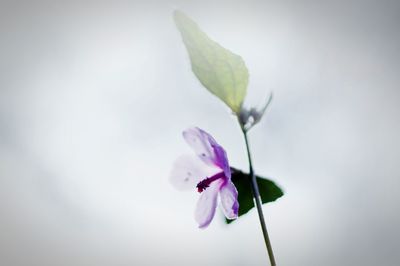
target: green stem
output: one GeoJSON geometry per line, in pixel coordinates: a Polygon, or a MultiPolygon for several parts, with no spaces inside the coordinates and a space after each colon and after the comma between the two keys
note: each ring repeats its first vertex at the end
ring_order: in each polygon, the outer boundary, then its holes
{"type": "Polygon", "coordinates": [[[259,218],[263,234],[270,261],[271,266],[276,266],[276,264],[271,244],[268,234],[267,229],[264,218],[262,207],[261,199],[258,186],[253,168],[250,149],[247,134],[247,133],[244,129],[242,130],[244,137],[246,146],[249,165],[249,170],[251,179],[250,179],[252,191],[253,193],[254,199],[258,213],[259,218]]]}

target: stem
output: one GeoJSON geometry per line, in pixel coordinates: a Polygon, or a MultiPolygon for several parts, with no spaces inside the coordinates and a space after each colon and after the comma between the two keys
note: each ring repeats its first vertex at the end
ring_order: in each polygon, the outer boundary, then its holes
{"type": "Polygon", "coordinates": [[[268,253],[270,261],[271,266],[276,266],[276,264],[271,244],[268,234],[267,230],[262,209],[261,199],[258,186],[253,168],[250,149],[247,136],[247,132],[243,129],[242,131],[244,136],[247,152],[249,164],[249,168],[251,185],[252,190],[257,209],[260,222],[264,238],[268,253]]]}

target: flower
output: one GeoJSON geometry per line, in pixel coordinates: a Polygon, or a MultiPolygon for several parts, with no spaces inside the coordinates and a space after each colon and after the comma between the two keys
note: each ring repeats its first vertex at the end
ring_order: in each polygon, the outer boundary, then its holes
{"type": "Polygon", "coordinates": [[[197,155],[183,155],[177,159],[171,172],[170,181],[178,190],[184,190],[197,188],[197,191],[201,194],[196,206],[195,213],[195,219],[200,228],[206,228],[211,222],[215,214],[218,197],[220,198],[220,206],[226,218],[231,219],[236,219],[238,215],[239,204],[237,199],[238,193],[236,188],[231,180],[231,172],[227,156],[225,151],[214,139],[211,135],[199,128],[195,127],[187,129],[183,133],[183,137],[197,155]]]}

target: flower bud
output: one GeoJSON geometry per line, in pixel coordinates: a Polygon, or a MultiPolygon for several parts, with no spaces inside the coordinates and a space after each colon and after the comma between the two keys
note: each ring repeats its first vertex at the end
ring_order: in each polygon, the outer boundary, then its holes
{"type": "Polygon", "coordinates": [[[241,126],[244,131],[247,131],[260,121],[270,103],[271,103],[273,96],[272,92],[270,95],[264,104],[264,105],[258,108],[252,107],[248,109],[243,106],[242,106],[239,114],[238,117],[239,122],[241,126]]]}

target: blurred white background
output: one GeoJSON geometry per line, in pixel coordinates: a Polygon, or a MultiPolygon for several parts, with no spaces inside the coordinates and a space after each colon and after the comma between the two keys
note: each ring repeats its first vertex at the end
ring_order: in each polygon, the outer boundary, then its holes
{"type": "Polygon", "coordinates": [[[24,265],[106,266],[129,265],[266,265],[268,261],[256,212],[253,211],[229,226],[225,225],[220,213],[207,230],[198,230],[192,215],[198,195],[195,191],[186,193],[175,191],[168,182],[169,170],[176,157],[190,151],[181,137],[181,131],[192,124],[209,131],[227,150],[232,165],[247,170],[244,145],[238,126],[226,107],[202,87],[191,72],[188,56],[172,19],[172,11],[177,8],[187,13],[215,40],[244,58],[251,74],[247,105],[255,104],[270,91],[274,91],[275,97],[267,117],[249,134],[257,173],[270,177],[284,188],[286,195],[277,202],[263,206],[278,265],[399,265],[400,184],[398,162],[400,154],[399,88],[400,70],[399,1],[166,1],[1,1],[0,9],[0,264],[5,266],[24,265]]]}

